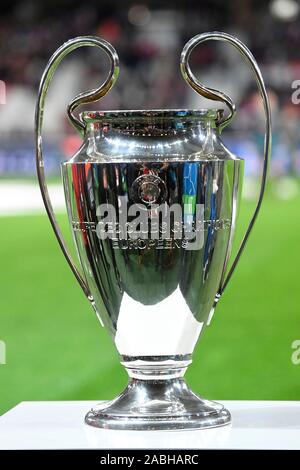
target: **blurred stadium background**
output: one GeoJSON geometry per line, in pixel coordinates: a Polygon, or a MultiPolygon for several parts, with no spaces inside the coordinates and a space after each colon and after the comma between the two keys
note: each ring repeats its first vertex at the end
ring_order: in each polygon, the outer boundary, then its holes
{"type": "MultiPolygon", "coordinates": [[[[120,365],[111,340],[98,323],[60,253],[42,206],[35,175],[33,137],[33,116],[39,81],[47,61],[56,48],[72,36],[96,34],[110,41],[118,51],[121,62],[121,75],[113,91],[95,109],[185,108],[211,107],[211,103],[200,100],[181,79],[179,68],[179,56],[185,42],[200,31],[221,30],[236,35],[250,47],[260,65],[268,88],[273,114],[274,142],[267,195],[261,215],[236,274],[218,307],[215,318],[199,344],[187,377],[194,390],[211,399],[300,399],[300,366],[292,363],[292,342],[300,338],[300,242],[300,106],[292,103],[293,82],[300,79],[300,3],[295,0],[227,0],[143,1],[139,2],[90,0],[2,1],[0,17],[0,79],[5,86],[0,98],[0,261],[0,340],[5,341],[7,350],[7,365],[0,365],[0,414],[22,400],[110,399],[126,384],[126,376],[120,365]]],[[[232,151],[246,160],[246,176],[238,239],[255,206],[262,160],[263,126],[262,109],[252,76],[236,51],[219,44],[207,43],[193,53],[192,62],[195,73],[205,83],[220,89],[232,96],[238,107],[238,117],[224,133],[224,140],[232,151]]],[[[108,64],[98,51],[80,50],[67,59],[61,66],[51,88],[46,109],[45,134],[46,167],[52,195],[65,233],[69,236],[60,185],[59,162],[71,156],[80,144],[80,140],[66,120],[67,102],[80,91],[95,87],[106,74],[108,64]]]]}

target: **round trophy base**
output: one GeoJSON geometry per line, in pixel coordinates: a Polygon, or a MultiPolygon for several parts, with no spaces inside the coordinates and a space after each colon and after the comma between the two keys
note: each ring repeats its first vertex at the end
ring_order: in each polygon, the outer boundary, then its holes
{"type": "Polygon", "coordinates": [[[222,405],[215,402],[202,399],[190,390],[183,378],[165,380],[147,380],[131,379],[124,392],[112,401],[101,404],[89,411],[85,418],[85,422],[89,425],[100,428],[119,430],[168,430],[201,429],[227,425],[231,422],[231,415],[222,405]]]}

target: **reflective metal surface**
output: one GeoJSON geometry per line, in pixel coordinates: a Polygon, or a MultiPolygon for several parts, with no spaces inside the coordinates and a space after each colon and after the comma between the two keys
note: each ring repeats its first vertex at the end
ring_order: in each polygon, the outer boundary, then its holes
{"type": "Polygon", "coordinates": [[[86,141],[78,154],[62,166],[68,213],[86,283],[93,297],[99,318],[114,337],[119,354],[129,356],[171,356],[191,354],[199,335],[212,307],[230,249],[237,202],[242,179],[242,160],[231,155],[224,147],[215,128],[213,118],[208,118],[205,113],[187,116],[182,112],[164,113],[159,136],[145,135],[151,125],[157,132],[156,121],[161,121],[159,114],[138,112],[126,114],[122,112],[111,121],[104,116],[94,116],[88,124],[86,141]],[[197,216],[201,218],[197,235],[188,244],[183,232],[177,234],[175,224],[170,220],[170,232],[166,238],[160,237],[163,221],[159,222],[156,239],[147,231],[128,232],[122,238],[120,229],[122,218],[131,223],[130,208],[137,203],[144,213],[149,227],[159,210],[145,203],[144,195],[157,196],[155,202],[163,203],[170,207],[176,204],[182,209],[179,223],[182,228],[187,220],[196,227],[197,216]],[[99,238],[100,220],[99,207],[108,203],[114,207],[117,230],[113,237],[103,240],[99,238]],[[196,213],[196,204],[202,213],[196,213]],[[144,186],[144,193],[137,191],[144,186]]]}
{"type": "Polygon", "coordinates": [[[222,405],[215,402],[201,399],[188,388],[184,380],[178,379],[151,381],[131,379],[123,393],[113,401],[99,405],[88,413],[86,417],[86,423],[95,427],[106,427],[110,429],[151,430],[170,430],[210,428],[229,424],[231,420],[231,415],[222,405]]]}
{"type": "Polygon", "coordinates": [[[218,113],[174,111],[123,112],[117,113],[86,113],[83,118],[87,124],[86,140],[79,152],[68,162],[62,165],[63,178],[69,218],[86,283],[93,297],[96,310],[100,321],[113,337],[123,365],[134,380],[122,395],[103,410],[87,414],[87,422],[95,426],[114,428],[143,429],[146,422],[151,429],[208,427],[229,423],[230,415],[222,407],[204,402],[190,391],[181,378],[190,362],[195,345],[208,320],[230,252],[242,179],[243,161],[229,153],[221,142],[215,123],[218,113]],[[170,232],[167,238],[160,237],[164,221],[159,222],[155,239],[149,228],[158,211],[158,204],[169,207],[176,205],[181,208],[180,229],[188,222],[196,228],[197,216],[200,223],[195,236],[187,241],[183,231],[178,231],[174,221],[170,220],[170,232]],[[117,229],[112,238],[100,239],[98,230],[103,219],[98,208],[107,204],[113,207],[117,229]],[[120,232],[122,218],[131,223],[130,211],[135,203],[143,212],[148,223],[146,230],[120,232]]]}
{"type": "Polygon", "coordinates": [[[257,216],[263,196],[271,141],[269,104],[262,78],[253,56],[240,41],[224,33],[209,33],[195,37],[185,46],[181,58],[181,68],[184,78],[199,93],[209,98],[225,102],[234,113],[234,105],[229,97],[198,82],[189,69],[188,61],[191,50],[206,39],[224,40],[234,45],[249,62],[256,76],[266,112],[266,140],[261,190],[257,206],[233,264],[229,264],[242,183],[243,161],[228,151],[221,140],[220,131],[232,116],[222,121],[222,110],[170,110],[85,112],[78,119],[72,114],[78,105],[98,99],[110,89],[118,74],[118,58],[112,46],[98,38],[78,38],[65,44],[51,58],[41,82],[36,117],[37,170],[44,201],[53,229],[68,262],[81,286],[94,308],[101,323],[111,335],[130,379],[127,389],[112,402],[88,413],[85,421],[95,427],[118,429],[189,429],[219,426],[230,423],[230,413],[220,405],[197,397],[185,384],[183,376],[191,360],[196,342],[213,315],[214,309],[236,266],[257,216]],[[71,121],[80,132],[84,131],[84,143],[75,156],[61,166],[68,214],[82,273],[76,267],[67,249],[56,221],[46,187],[43,163],[41,134],[44,103],[49,83],[60,60],[69,52],[82,45],[98,46],[110,56],[112,66],[107,80],[99,89],[79,95],[70,104],[68,110],[71,121]]]}

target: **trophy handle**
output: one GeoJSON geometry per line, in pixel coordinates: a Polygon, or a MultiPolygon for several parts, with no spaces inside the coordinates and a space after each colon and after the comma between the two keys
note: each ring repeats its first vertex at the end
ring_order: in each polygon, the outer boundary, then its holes
{"type": "Polygon", "coordinates": [[[111,67],[108,76],[102,85],[98,88],[77,95],[71,102],[68,107],[68,115],[75,128],[82,134],[85,130],[85,126],[82,120],[73,114],[75,108],[82,104],[89,103],[101,99],[113,86],[119,74],[119,63],[118,56],[114,48],[107,42],[97,37],[88,36],[86,37],[78,37],[70,40],[65,43],[53,54],[48,63],[41,79],[35,113],[35,133],[36,155],[36,164],[38,179],[43,200],[50,222],[61,249],[72,271],[88,299],[93,303],[93,298],[85,281],[76,266],[69,252],[65,241],[63,237],[55,216],[49,195],[45,177],[44,164],[42,146],[42,129],[45,101],[49,86],[55,72],[58,66],[65,56],[77,48],[84,46],[94,46],[99,48],[107,54],[111,63],[111,67]]]}
{"type": "Polygon", "coordinates": [[[226,104],[229,109],[229,114],[223,120],[218,122],[218,125],[221,130],[228,125],[235,115],[236,111],[235,105],[230,97],[220,91],[205,86],[200,82],[196,78],[190,70],[189,61],[190,55],[193,49],[201,43],[211,40],[223,41],[230,44],[236,48],[250,66],[254,74],[263,103],[266,121],[265,128],[264,151],[264,160],[262,173],[260,190],[257,204],[247,229],[243,237],[235,258],[225,278],[230,246],[228,246],[228,251],[225,259],[225,263],[219,289],[216,295],[213,310],[225,289],[238,263],[247,242],[260,210],[265,190],[267,173],[271,147],[271,115],[269,102],[263,78],[257,63],[249,49],[238,39],[226,33],[218,32],[210,32],[197,35],[187,42],[182,51],[180,62],[181,73],[186,82],[198,93],[206,98],[216,101],[220,101],[226,104]]]}

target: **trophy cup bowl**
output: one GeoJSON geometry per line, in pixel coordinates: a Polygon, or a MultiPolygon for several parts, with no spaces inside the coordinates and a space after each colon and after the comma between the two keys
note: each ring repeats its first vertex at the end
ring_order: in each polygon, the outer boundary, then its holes
{"type": "Polygon", "coordinates": [[[270,116],[268,100],[262,78],[252,55],[240,41],[223,33],[208,33],[194,37],[184,48],[181,59],[181,70],[186,81],[199,93],[214,100],[224,101],[231,113],[224,119],[222,110],[167,110],[83,112],[78,119],[73,113],[78,105],[97,100],[109,91],[118,76],[118,56],[110,44],[98,38],[77,38],[66,43],[52,56],[42,79],[36,113],[37,163],[38,176],[47,212],[63,252],[83,290],[90,301],[102,325],[110,334],[129,377],[128,386],[118,397],[89,411],[85,419],[86,423],[99,428],[147,430],[198,429],[228,424],[231,420],[230,413],[221,404],[203,399],[190,390],[184,379],[185,372],[192,360],[192,354],[198,339],[211,319],[216,305],[234,270],[257,216],[263,196],[270,143],[270,116]],[[190,52],[196,45],[208,39],[224,40],[234,45],[250,63],[255,73],[266,111],[266,126],[265,155],[261,190],[257,206],[233,263],[229,265],[243,178],[243,161],[227,150],[221,139],[221,130],[233,117],[235,109],[230,98],[199,83],[191,73],[188,63],[190,52]],[[49,81],[61,59],[71,50],[88,45],[99,47],[108,54],[113,66],[105,83],[98,89],[79,95],[69,104],[68,113],[71,121],[84,137],[82,146],[70,160],[62,164],[62,175],[68,216],[81,267],[80,272],[69,254],[53,212],[44,177],[41,134],[44,103],[49,81]]]}

